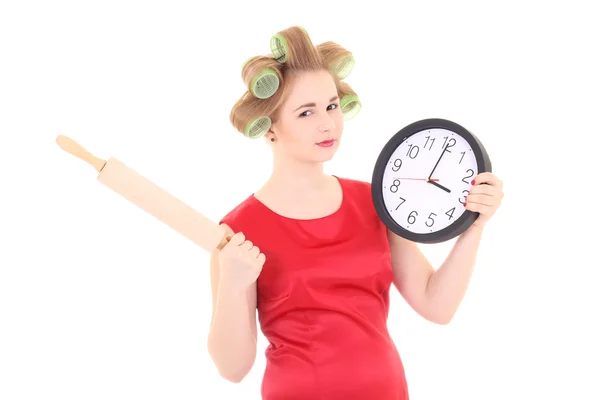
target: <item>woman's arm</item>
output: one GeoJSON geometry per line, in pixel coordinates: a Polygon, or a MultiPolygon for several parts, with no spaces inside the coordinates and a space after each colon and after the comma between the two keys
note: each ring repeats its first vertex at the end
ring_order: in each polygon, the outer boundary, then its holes
{"type": "Polygon", "coordinates": [[[466,292],[475,263],[481,237],[481,228],[473,226],[458,238],[447,258],[436,272],[416,244],[401,237],[388,230],[394,276],[394,284],[410,306],[425,319],[438,324],[448,324],[456,312],[466,292]]]}
{"type": "Polygon", "coordinates": [[[466,292],[474,267],[484,227],[499,207],[504,196],[503,189],[503,182],[490,172],[485,172],[476,176],[465,206],[467,210],[480,213],[475,221],[457,240],[447,258],[436,272],[416,244],[401,237],[388,230],[388,240],[390,245],[392,266],[394,274],[394,284],[410,306],[423,317],[435,323],[442,324],[448,324],[456,312],[466,292]]]}
{"type": "Polygon", "coordinates": [[[220,280],[218,250],[211,252],[210,268],[211,272],[212,306],[212,313],[210,329],[208,340],[208,351],[221,376],[232,382],[240,382],[246,376],[253,366],[256,356],[257,341],[256,306],[256,282],[245,292],[227,284],[227,282],[220,280]]]}

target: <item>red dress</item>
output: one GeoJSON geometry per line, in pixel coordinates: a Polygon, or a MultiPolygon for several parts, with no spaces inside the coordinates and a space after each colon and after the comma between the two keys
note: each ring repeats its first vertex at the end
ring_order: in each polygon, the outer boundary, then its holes
{"type": "Polygon", "coordinates": [[[268,208],[252,194],[220,221],[230,226],[234,232],[241,232],[265,253],[266,261],[257,283],[257,306],[260,329],[269,342],[265,353],[267,362],[261,389],[262,399],[270,400],[407,400],[408,393],[403,364],[387,328],[390,289],[393,276],[385,226],[378,217],[371,198],[370,183],[337,177],[343,189],[343,200],[340,208],[330,216],[309,220],[300,220],[283,217],[268,208]]]}

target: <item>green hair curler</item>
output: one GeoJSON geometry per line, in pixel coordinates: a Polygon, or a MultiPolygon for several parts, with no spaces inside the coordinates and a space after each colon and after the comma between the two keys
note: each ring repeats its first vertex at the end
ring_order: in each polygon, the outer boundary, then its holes
{"type": "Polygon", "coordinates": [[[340,101],[340,107],[343,114],[345,120],[349,120],[355,117],[358,113],[362,107],[362,105],[357,95],[350,94],[342,97],[340,101]]]}
{"type": "MultiPolygon", "coordinates": [[[[260,71],[248,82],[246,82],[252,94],[259,99],[266,99],[274,95],[280,86],[279,76],[276,71],[271,68],[265,68],[260,71]]],[[[248,58],[242,65],[242,71],[248,62],[257,57],[255,56],[248,58]]]]}
{"type": "Polygon", "coordinates": [[[355,59],[352,54],[348,54],[339,58],[331,67],[331,72],[333,73],[341,80],[345,79],[350,73],[353,69],[355,64],[355,59]]]}
{"type": "Polygon", "coordinates": [[[270,41],[270,47],[274,58],[280,63],[285,63],[287,60],[288,52],[287,43],[285,39],[282,34],[276,33],[278,34],[273,35],[270,41]]]}
{"type": "Polygon", "coordinates": [[[259,138],[263,136],[267,133],[271,126],[271,119],[267,116],[263,116],[254,119],[249,122],[244,131],[244,136],[245,136],[251,139],[255,139],[259,138]]]}
{"type": "Polygon", "coordinates": [[[278,89],[280,84],[279,78],[277,74],[272,68],[266,68],[261,71],[255,75],[250,84],[250,90],[255,97],[262,99],[266,99],[274,95],[278,89]]]}

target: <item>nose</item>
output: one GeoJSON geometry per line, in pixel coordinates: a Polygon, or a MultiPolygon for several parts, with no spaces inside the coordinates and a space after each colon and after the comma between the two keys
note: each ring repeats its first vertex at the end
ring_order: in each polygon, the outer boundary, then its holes
{"type": "Polygon", "coordinates": [[[334,121],[329,115],[325,114],[320,120],[319,131],[322,132],[329,132],[335,129],[335,123],[334,121]]]}

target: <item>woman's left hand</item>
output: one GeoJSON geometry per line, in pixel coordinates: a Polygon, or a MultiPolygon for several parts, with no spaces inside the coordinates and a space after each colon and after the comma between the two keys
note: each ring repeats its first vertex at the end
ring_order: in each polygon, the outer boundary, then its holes
{"type": "Polygon", "coordinates": [[[466,209],[480,214],[472,225],[483,228],[499,207],[504,196],[503,189],[503,183],[500,179],[490,172],[485,172],[477,175],[473,181],[473,185],[468,196],[467,196],[465,205],[466,209]]]}

